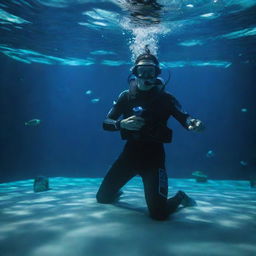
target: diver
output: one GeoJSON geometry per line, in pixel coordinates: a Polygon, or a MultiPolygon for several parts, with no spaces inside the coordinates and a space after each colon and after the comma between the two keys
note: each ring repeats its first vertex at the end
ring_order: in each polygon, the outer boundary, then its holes
{"type": "Polygon", "coordinates": [[[107,115],[103,123],[103,129],[109,131],[120,131],[122,139],[127,140],[122,152],[110,168],[102,182],[97,193],[96,198],[99,203],[116,203],[123,192],[119,190],[132,178],[137,175],[141,176],[143,181],[145,197],[150,217],[157,220],[163,220],[167,219],[169,215],[175,212],[180,205],[184,207],[192,206],[196,206],[196,201],[190,197],[183,191],[178,191],[174,197],[168,199],[168,181],[167,172],[165,166],[165,158],[164,143],[170,143],[172,140],[172,130],[167,127],[167,121],[172,115],[185,129],[199,132],[204,130],[204,124],[198,119],[192,118],[189,114],[183,111],[177,99],[165,90],[166,84],[160,76],[161,71],[159,62],[155,56],[151,54],[147,45],[144,53],[138,56],[132,69],[132,74],[129,79],[130,88],[122,92],[107,115]]]}

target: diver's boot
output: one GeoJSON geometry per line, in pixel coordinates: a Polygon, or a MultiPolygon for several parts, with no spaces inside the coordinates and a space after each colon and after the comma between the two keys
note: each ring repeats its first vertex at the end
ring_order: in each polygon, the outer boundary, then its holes
{"type": "Polygon", "coordinates": [[[182,198],[181,205],[185,207],[190,207],[197,206],[197,204],[195,200],[187,195],[184,191],[178,191],[177,195],[178,193],[182,198]]]}

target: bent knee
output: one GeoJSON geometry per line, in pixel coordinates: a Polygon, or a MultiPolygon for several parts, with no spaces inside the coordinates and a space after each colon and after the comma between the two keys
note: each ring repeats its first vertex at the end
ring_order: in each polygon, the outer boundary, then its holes
{"type": "Polygon", "coordinates": [[[159,212],[152,212],[151,210],[150,215],[150,217],[153,219],[163,221],[163,220],[167,220],[169,216],[170,215],[166,212],[161,211],[159,212]]]}
{"type": "Polygon", "coordinates": [[[96,199],[98,203],[107,204],[109,204],[113,202],[113,199],[109,198],[108,197],[103,195],[99,193],[96,194],[96,199]]]}

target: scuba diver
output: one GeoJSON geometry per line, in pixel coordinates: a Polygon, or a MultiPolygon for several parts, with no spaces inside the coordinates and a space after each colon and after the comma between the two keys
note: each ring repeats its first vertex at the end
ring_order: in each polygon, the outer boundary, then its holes
{"type": "Polygon", "coordinates": [[[197,202],[182,191],[178,191],[175,196],[168,199],[168,181],[167,172],[165,166],[165,153],[163,143],[170,143],[172,140],[172,130],[167,127],[167,121],[171,115],[186,129],[190,131],[200,131],[204,130],[204,126],[200,120],[193,118],[187,113],[182,110],[181,106],[176,98],[165,90],[166,84],[160,76],[161,72],[157,58],[151,54],[147,44],[144,53],[138,56],[132,69],[132,74],[129,78],[130,88],[122,92],[107,115],[103,123],[103,129],[109,131],[120,131],[122,139],[127,140],[122,152],[110,168],[99,188],[96,198],[99,203],[107,204],[116,203],[123,192],[119,190],[132,178],[137,175],[141,176],[143,181],[145,197],[149,212],[150,218],[158,220],[163,220],[167,219],[169,215],[175,212],[180,204],[184,207],[195,206],[197,202]]]}

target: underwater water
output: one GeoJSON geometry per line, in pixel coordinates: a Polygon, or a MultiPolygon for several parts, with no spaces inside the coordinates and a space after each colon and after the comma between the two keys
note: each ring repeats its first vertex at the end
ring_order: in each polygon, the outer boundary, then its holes
{"type": "Polygon", "coordinates": [[[176,255],[256,255],[256,189],[250,182],[256,180],[256,89],[255,84],[256,2],[251,0],[156,0],[154,5],[138,3],[134,0],[105,1],[79,0],[0,0],[0,206],[0,250],[5,256],[74,255],[176,255]],[[150,50],[159,60],[162,71],[161,76],[166,82],[171,77],[165,89],[176,97],[186,112],[203,122],[205,130],[201,132],[186,131],[172,116],[167,123],[173,131],[173,142],[164,144],[169,196],[182,189],[196,200],[198,207],[180,208],[166,222],[154,221],[149,218],[141,177],[134,177],[123,188],[124,193],[117,204],[98,204],[95,197],[103,178],[121,152],[125,143],[118,132],[103,131],[102,123],[121,92],[129,88],[127,80],[136,57],[144,51],[145,45],[149,45],[150,50]],[[50,190],[34,193],[33,188],[34,178],[39,176],[49,177],[50,190]],[[208,178],[206,183],[196,182],[195,173],[208,178]]]}

